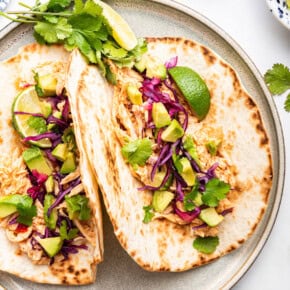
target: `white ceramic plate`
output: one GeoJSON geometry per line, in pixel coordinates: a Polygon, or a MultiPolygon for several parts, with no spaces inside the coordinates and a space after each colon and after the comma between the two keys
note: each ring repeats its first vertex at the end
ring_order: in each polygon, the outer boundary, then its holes
{"type": "Polygon", "coordinates": [[[266,0],[270,10],[279,22],[283,24],[286,28],[290,29],[290,10],[287,6],[286,4],[286,0],[266,0]]]}

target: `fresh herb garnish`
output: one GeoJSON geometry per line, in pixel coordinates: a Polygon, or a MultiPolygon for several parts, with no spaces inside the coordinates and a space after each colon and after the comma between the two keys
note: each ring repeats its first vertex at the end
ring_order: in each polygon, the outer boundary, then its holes
{"type": "Polygon", "coordinates": [[[149,206],[144,206],[143,208],[144,212],[144,216],[143,223],[149,223],[152,219],[154,217],[153,208],[151,205],[147,205],[149,206]]]}
{"type": "Polygon", "coordinates": [[[218,206],[219,201],[225,198],[227,193],[230,191],[230,185],[224,182],[217,178],[212,178],[214,179],[209,180],[207,184],[204,192],[202,198],[203,203],[211,207],[215,207],[218,206]]]}
{"type": "Polygon", "coordinates": [[[185,194],[183,203],[185,211],[192,211],[194,210],[196,206],[194,202],[194,200],[197,196],[199,192],[198,191],[198,184],[196,184],[189,193],[185,194]]]}
{"type": "Polygon", "coordinates": [[[194,240],[193,245],[194,248],[198,251],[205,254],[210,254],[214,252],[219,244],[219,239],[216,235],[215,237],[198,237],[194,240]]]}
{"type": "Polygon", "coordinates": [[[64,219],[61,223],[60,230],[59,228],[60,237],[64,240],[71,240],[77,237],[79,230],[77,228],[73,228],[68,231],[67,227],[67,223],[64,219]]]}
{"type": "Polygon", "coordinates": [[[57,210],[54,208],[50,214],[49,216],[48,214],[48,210],[54,202],[55,201],[55,197],[51,194],[47,194],[45,195],[44,204],[44,209],[43,207],[44,214],[44,218],[46,225],[49,229],[53,230],[56,228],[57,220],[57,210]]]}
{"type": "Polygon", "coordinates": [[[47,127],[45,119],[44,119],[40,117],[31,116],[27,121],[27,125],[31,128],[32,128],[39,134],[41,134],[47,132],[47,127]]]}
{"type": "Polygon", "coordinates": [[[35,85],[35,90],[37,94],[39,97],[43,97],[44,95],[44,93],[40,85],[39,84],[39,76],[37,72],[34,72],[34,79],[36,84],[35,85]]]}
{"type": "MultiPolygon", "coordinates": [[[[38,0],[33,7],[20,3],[19,4],[29,9],[25,11],[10,11],[6,13],[0,11],[0,16],[3,16],[15,22],[34,24],[34,36],[37,42],[41,44],[63,44],[68,51],[78,48],[81,52],[91,63],[98,64],[103,74],[107,77],[109,81],[114,80],[113,75],[108,75],[108,71],[105,64],[107,59],[110,59],[120,66],[133,66],[134,62],[140,60],[141,56],[147,49],[146,42],[143,40],[139,41],[136,47],[130,51],[128,51],[120,46],[113,37],[113,32],[108,21],[103,15],[103,8],[93,0],[88,0],[84,2],[80,0],[70,1],[72,0],[51,0],[42,5],[38,0]],[[11,17],[10,15],[16,16],[16,18],[11,17]],[[69,9],[72,3],[72,9],[69,9]]],[[[41,96],[42,89],[36,84],[36,91],[41,96]]]]}
{"type": "Polygon", "coordinates": [[[33,199],[26,195],[14,194],[12,195],[4,196],[0,198],[1,204],[6,204],[10,206],[15,206],[16,210],[18,213],[17,222],[27,226],[31,226],[33,217],[37,216],[37,211],[35,205],[33,205],[33,199]]]}
{"type": "Polygon", "coordinates": [[[149,157],[151,156],[152,152],[152,143],[149,139],[145,138],[143,139],[138,139],[130,142],[123,146],[121,150],[123,157],[126,158],[131,165],[137,165],[144,166],[149,157]]]}
{"type": "Polygon", "coordinates": [[[70,219],[79,219],[80,221],[84,221],[89,219],[90,217],[90,209],[88,205],[89,200],[83,195],[79,195],[81,194],[70,197],[66,196],[65,199],[69,216],[70,219]]]}
{"type": "MultiPolygon", "coordinates": [[[[290,69],[286,66],[282,64],[274,64],[272,68],[266,72],[264,77],[269,89],[272,94],[276,95],[280,95],[290,89],[290,69]]],[[[288,112],[290,112],[290,95],[289,93],[284,104],[284,109],[288,112]]]]}

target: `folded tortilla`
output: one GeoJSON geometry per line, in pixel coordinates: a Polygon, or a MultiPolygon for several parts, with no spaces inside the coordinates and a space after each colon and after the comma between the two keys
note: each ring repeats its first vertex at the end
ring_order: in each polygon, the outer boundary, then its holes
{"type": "Polygon", "coordinates": [[[71,101],[76,109],[75,117],[85,142],[84,146],[103,195],[106,208],[114,228],[114,232],[122,246],[139,265],[148,271],[183,271],[212,261],[236,249],[250,237],[261,220],[266,208],[272,181],[272,169],[269,139],[265,130],[258,107],[243,87],[234,69],[227,63],[205,46],[184,38],[149,38],[147,56],[157,58],[163,63],[178,55],[178,65],[187,66],[198,72],[205,81],[211,94],[211,106],[208,116],[200,123],[188,110],[189,118],[188,134],[195,136],[197,141],[201,138],[206,139],[208,133],[218,128],[222,131],[223,144],[220,150],[221,159],[217,158],[227,173],[232,189],[227,197],[233,207],[233,212],[227,215],[219,227],[219,245],[212,254],[203,254],[194,249],[192,245],[195,234],[191,225],[179,225],[162,218],[155,219],[147,224],[143,223],[144,212],[142,207],[151,203],[153,192],[137,190],[144,185],[133,175],[132,170],[121,154],[121,148],[125,141],[126,136],[134,140],[142,137],[142,126],[124,91],[127,84],[138,80],[143,77],[129,68],[116,69],[118,84],[115,88],[109,85],[95,66],[88,65],[78,51],[72,52],[67,81],[67,87],[71,101]]]}
{"type": "MultiPolygon", "coordinates": [[[[0,270],[34,282],[54,284],[62,284],[75,285],[86,284],[94,282],[96,277],[96,265],[103,260],[103,243],[102,220],[101,210],[98,195],[98,187],[94,178],[84,151],[82,138],[76,134],[77,144],[80,155],[80,159],[79,163],[81,174],[81,178],[85,193],[89,200],[89,204],[92,211],[92,218],[88,229],[86,229],[90,234],[91,240],[86,242],[87,250],[80,249],[77,254],[69,254],[68,259],[56,259],[52,265],[38,265],[33,263],[31,259],[27,257],[26,253],[22,253],[17,243],[12,242],[8,239],[4,229],[0,225],[0,270]]],[[[69,53],[61,46],[43,46],[34,43],[26,46],[20,49],[17,55],[1,63],[0,64],[0,85],[2,89],[1,97],[0,120],[0,195],[17,193],[25,195],[29,182],[27,175],[26,167],[22,159],[22,152],[25,149],[17,132],[12,126],[12,120],[11,109],[14,98],[24,88],[20,85],[33,82],[32,70],[43,63],[48,64],[57,62],[61,63],[65,71],[69,57],[69,53]]],[[[65,76],[63,73],[62,77],[64,80],[65,76]]],[[[76,128],[77,124],[73,118],[76,128]]]]}

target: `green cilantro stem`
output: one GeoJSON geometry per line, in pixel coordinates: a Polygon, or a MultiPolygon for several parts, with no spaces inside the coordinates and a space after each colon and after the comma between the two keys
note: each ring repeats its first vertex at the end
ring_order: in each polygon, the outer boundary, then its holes
{"type": "Polygon", "coordinates": [[[0,16],[2,16],[14,22],[25,23],[29,24],[33,24],[37,23],[37,21],[33,21],[21,19],[14,18],[9,16],[9,15],[6,14],[1,11],[0,12],[0,16]]]}
{"type": "Polygon", "coordinates": [[[19,5],[25,8],[29,9],[33,9],[34,8],[22,2],[18,2],[19,5]]]}
{"type": "Polygon", "coordinates": [[[10,11],[5,14],[19,15],[30,14],[34,15],[47,16],[54,16],[65,17],[69,17],[73,14],[71,13],[66,13],[68,12],[63,13],[57,12],[48,12],[32,11],[10,11]]]}

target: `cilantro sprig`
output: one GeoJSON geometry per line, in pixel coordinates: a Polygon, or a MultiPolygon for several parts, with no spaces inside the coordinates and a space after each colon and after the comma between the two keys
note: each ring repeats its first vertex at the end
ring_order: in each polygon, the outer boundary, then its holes
{"type": "MultiPolygon", "coordinates": [[[[267,85],[270,91],[273,95],[280,95],[290,89],[290,69],[286,66],[282,64],[274,64],[273,67],[266,72],[264,77],[267,85]]],[[[290,112],[290,95],[289,93],[284,104],[284,107],[287,112],[290,112]]]]}
{"type": "Polygon", "coordinates": [[[33,7],[20,3],[18,3],[28,9],[25,11],[12,11],[5,13],[0,11],[0,16],[3,16],[15,22],[26,23],[34,25],[34,37],[37,42],[41,44],[63,44],[68,51],[78,48],[90,63],[97,64],[103,73],[111,83],[116,82],[107,63],[108,58],[119,66],[127,66],[131,67],[135,62],[139,61],[143,53],[148,49],[145,40],[140,40],[135,48],[131,51],[127,51],[118,44],[113,37],[112,29],[107,20],[102,14],[103,8],[93,0],[88,0],[84,2],[81,0],[50,0],[46,3],[42,4],[37,0],[33,7]]]}

